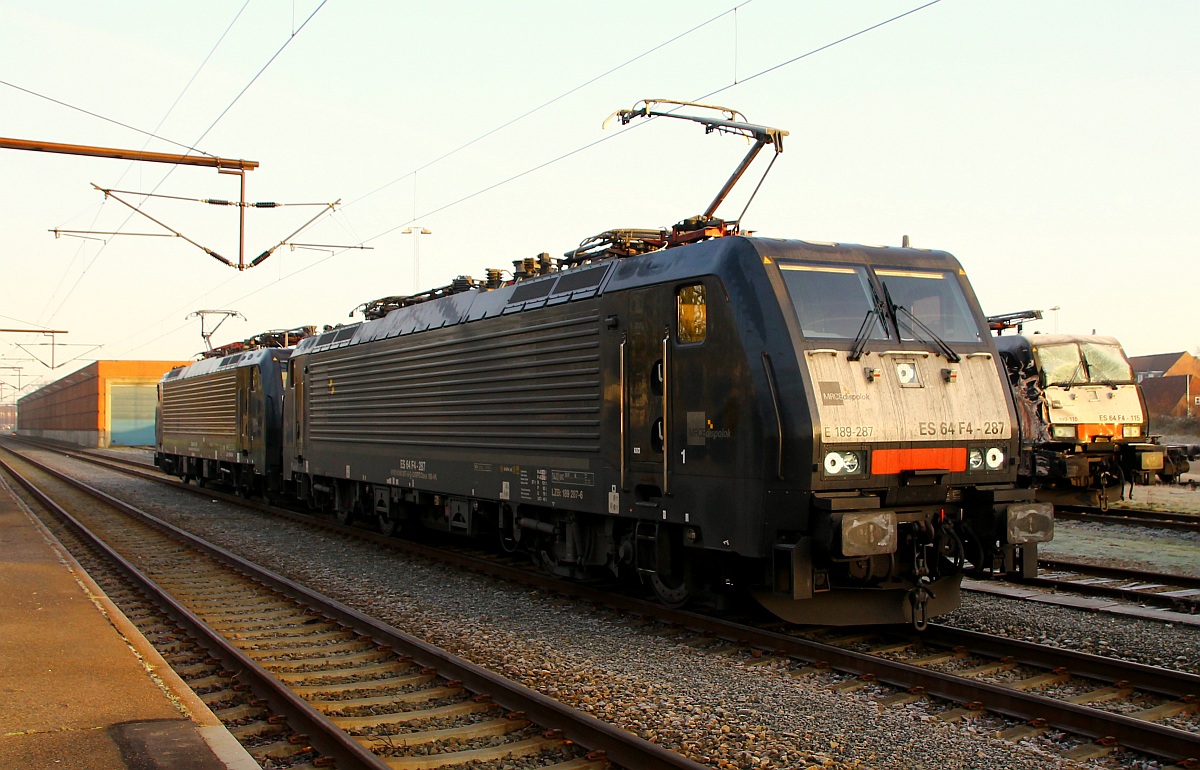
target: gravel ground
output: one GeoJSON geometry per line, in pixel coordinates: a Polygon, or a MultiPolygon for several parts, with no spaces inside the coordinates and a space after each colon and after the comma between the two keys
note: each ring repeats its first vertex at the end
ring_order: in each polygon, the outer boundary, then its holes
{"type": "MultiPolygon", "coordinates": [[[[1039,552],[1051,558],[1057,557],[1105,566],[1125,567],[1200,577],[1200,533],[1142,528],[1060,520],[1055,523],[1055,540],[1042,546],[1039,552]]],[[[1167,511],[1200,516],[1200,473],[1182,475],[1182,483],[1177,485],[1158,484],[1145,487],[1135,487],[1132,499],[1112,504],[1113,509],[1129,508],[1167,511]]]]}
{"type": "MultiPolygon", "coordinates": [[[[715,768],[1051,768],[1158,767],[1154,764],[1134,764],[1122,755],[1089,762],[1071,763],[1057,755],[1055,741],[1045,738],[1014,744],[991,737],[1005,725],[990,716],[955,725],[939,722],[924,703],[881,710],[870,689],[845,694],[829,692],[829,675],[791,678],[781,669],[748,666],[738,656],[722,657],[644,633],[630,620],[614,612],[578,609],[568,603],[360,543],[313,537],[299,526],[72,462],[72,475],[137,503],[144,509],[452,652],[715,768]]],[[[950,620],[964,627],[1190,670],[1200,668],[1200,647],[1193,629],[968,594],[950,620]]],[[[46,458],[61,466],[70,461],[46,458]]]]}
{"type": "Polygon", "coordinates": [[[963,607],[938,619],[941,623],[1002,636],[1200,674],[1200,635],[1196,627],[1076,610],[1070,608],[1041,606],[1036,603],[1015,601],[989,595],[964,592],[963,607]]]}
{"type": "Polygon", "coordinates": [[[1060,520],[1055,522],[1055,535],[1052,541],[1040,546],[1039,554],[1047,558],[1060,558],[1105,566],[1123,567],[1195,577],[1200,577],[1200,533],[1060,520]]]}
{"type": "Polygon", "coordinates": [[[1180,484],[1156,484],[1148,486],[1135,486],[1131,494],[1126,487],[1126,500],[1112,500],[1112,508],[1129,508],[1179,512],[1200,515],[1200,473],[1187,473],[1181,475],[1180,484]]]}

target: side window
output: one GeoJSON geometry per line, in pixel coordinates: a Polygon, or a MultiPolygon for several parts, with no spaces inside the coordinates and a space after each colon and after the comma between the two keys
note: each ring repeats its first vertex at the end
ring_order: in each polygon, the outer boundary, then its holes
{"type": "Polygon", "coordinates": [[[705,341],[707,330],[706,295],[704,284],[694,284],[678,288],[677,293],[677,342],[682,343],[699,343],[705,341]]]}

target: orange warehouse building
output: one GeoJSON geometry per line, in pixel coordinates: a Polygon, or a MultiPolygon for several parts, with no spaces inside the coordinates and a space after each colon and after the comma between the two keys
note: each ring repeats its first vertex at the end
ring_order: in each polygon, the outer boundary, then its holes
{"type": "Polygon", "coordinates": [[[18,435],[43,438],[89,447],[130,446],[150,446],[154,444],[154,429],[158,382],[167,371],[193,362],[189,361],[97,361],[20,399],[18,403],[17,428],[18,435]]]}

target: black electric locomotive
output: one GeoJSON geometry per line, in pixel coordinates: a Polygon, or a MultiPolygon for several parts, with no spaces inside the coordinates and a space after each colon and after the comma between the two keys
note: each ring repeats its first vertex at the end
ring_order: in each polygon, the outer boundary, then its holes
{"type": "Polygon", "coordinates": [[[268,495],[277,490],[282,478],[282,400],[289,346],[315,330],[311,326],[270,332],[208,352],[202,361],[167,372],[158,385],[155,464],[165,472],[202,485],[213,481],[231,487],[245,495],[255,494],[268,495]]]}
{"type": "Polygon", "coordinates": [[[490,290],[473,289],[395,310],[384,317],[311,337],[297,345],[290,359],[284,423],[285,481],[302,498],[348,517],[375,516],[386,531],[412,525],[497,538],[563,576],[581,577],[593,569],[641,574],[668,604],[722,593],[732,586],[749,588],[773,611],[791,621],[833,623],[920,621],[957,606],[958,582],[965,567],[1030,569],[1038,542],[1051,536],[1049,508],[1016,486],[1014,414],[981,313],[957,261],[946,253],[732,236],[582,266],[490,290]]]}
{"type": "MultiPolygon", "coordinates": [[[[959,263],[946,252],[749,237],[712,214],[757,152],[769,144],[778,152],[785,132],[746,123],[728,109],[722,119],[698,119],[708,130],[741,134],[757,142],[706,212],[666,230],[609,230],[556,261],[525,259],[507,282],[494,270],[486,283],[464,278],[429,294],[366,303],[366,321],[301,340],[287,360],[278,476],[266,485],[346,520],[369,517],[386,533],[419,528],[475,537],[527,554],[556,575],[581,578],[597,571],[640,578],[671,606],[699,599],[726,601],[749,594],[787,621],[836,624],[924,622],[959,605],[959,580],[966,571],[1033,573],[1038,543],[1052,537],[1052,507],[1017,485],[1018,439],[1014,409],[987,325],[959,263]]],[[[684,117],[646,104],[618,116],[684,117]]],[[[174,391],[163,383],[164,422],[174,391]]]]}

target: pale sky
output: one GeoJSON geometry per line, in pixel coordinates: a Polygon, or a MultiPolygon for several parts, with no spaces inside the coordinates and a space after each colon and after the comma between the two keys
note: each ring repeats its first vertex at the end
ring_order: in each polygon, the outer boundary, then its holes
{"type": "MultiPolygon", "coordinates": [[[[762,235],[822,241],[919,246],[947,250],[961,260],[987,314],[1043,308],[1046,318],[1027,330],[1112,334],[1132,356],[1200,348],[1196,276],[1200,193],[1200,4],[1192,0],[1137,2],[1094,0],[943,0],[827,49],[818,49],[921,6],[920,0],[751,0],[368,3],[339,0],[217,0],[202,4],[64,1],[5,4],[0,31],[0,137],[180,153],[186,148],[262,164],[246,175],[248,201],[342,204],[292,240],[336,248],[280,248],[258,267],[238,273],[178,237],[54,237],[52,228],[151,234],[169,232],[91,187],[111,188],[160,222],[235,262],[238,255],[237,209],[135,194],[235,200],[239,181],[213,170],[0,149],[0,327],[62,329],[51,371],[49,339],[38,335],[0,334],[0,401],[14,400],[18,365],[23,387],[53,381],[94,359],[189,359],[203,349],[197,310],[236,310],[212,338],[221,345],[270,329],[351,322],[350,310],[366,300],[413,291],[417,249],[421,290],[547,252],[558,257],[592,234],[620,227],[660,228],[703,211],[748,148],[744,142],[683,121],[643,121],[626,130],[600,127],[605,116],[645,98],[703,101],[737,109],[752,122],[787,129],[783,151],[742,223],[762,235]],[[408,226],[429,228],[430,235],[403,235],[408,226]]],[[[321,208],[248,209],[246,261],[283,240],[321,208]]],[[[735,219],[766,164],[760,160],[718,214],[735,219]]]]}

